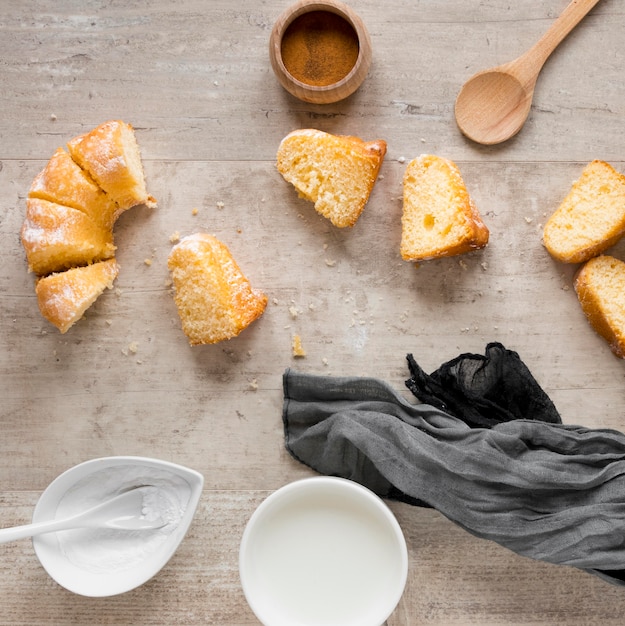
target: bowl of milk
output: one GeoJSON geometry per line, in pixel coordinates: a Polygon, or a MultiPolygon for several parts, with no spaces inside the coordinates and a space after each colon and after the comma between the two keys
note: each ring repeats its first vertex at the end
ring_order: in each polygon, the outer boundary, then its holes
{"type": "Polygon", "coordinates": [[[34,510],[33,523],[69,517],[136,487],[149,486],[155,489],[154,505],[165,523],[161,528],[134,530],[107,528],[80,528],[48,533],[33,537],[33,546],[42,566],[57,583],[76,594],[92,597],[112,596],[132,590],[156,575],[169,560],[182,541],[193,519],[202,492],[203,476],[194,470],[172,463],[151,458],[128,456],[116,456],[90,460],[69,469],[54,480],[42,494],[34,510]]]}
{"type": "Polygon", "coordinates": [[[387,505],[374,493],[353,481],[332,477],[314,477],[293,482],[275,491],[260,504],[248,521],[240,543],[239,566],[242,588],[251,609],[264,626],[337,626],[381,626],[393,612],[402,596],[407,579],[408,563],[407,546],[399,524],[387,505]]]}

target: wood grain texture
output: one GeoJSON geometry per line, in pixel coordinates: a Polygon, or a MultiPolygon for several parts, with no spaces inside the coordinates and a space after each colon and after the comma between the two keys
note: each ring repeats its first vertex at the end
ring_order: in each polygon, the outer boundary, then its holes
{"type": "MultiPolygon", "coordinates": [[[[289,3],[278,0],[232,1],[6,0],[0,18],[0,241],[4,255],[0,275],[0,526],[28,521],[40,492],[67,467],[98,456],[132,454],[156,457],[190,466],[206,475],[205,492],[191,530],[177,553],[156,578],[128,595],[96,600],[78,597],[58,587],[41,568],[28,541],[0,546],[0,624],[212,624],[235,626],[258,624],[241,593],[237,569],[238,546],[247,518],[270,491],[311,473],[284,451],[281,415],[283,370],[292,366],[311,373],[373,375],[403,390],[408,351],[429,371],[462,352],[482,352],[490,340],[518,351],[568,423],[625,430],[624,366],[586,323],[571,286],[574,268],[554,262],[541,244],[542,226],[587,162],[598,157],[625,171],[624,10],[617,0],[602,0],[551,56],[539,79],[529,120],[516,138],[501,146],[481,147],[462,137],[453,120],[453,102],[462,83],[476,71],[513,59],[539,38],[566,5],[565,0],[479,1],[354,0],[349,3],[367,25],[372,39],[373,65],[364,86],[344,102],[324,106],[299,103],[280,87],[270,69],[267,47],[273,22],[289,3]],[[136,127],[150,192],[160,201],[156,210],[139,207],[125,213],[115,227],[120,273],[115,289],[103,295],[80,323],[62,336],[40,316],[18,235],[29,185],[58,145],[110,118],[122,118],[136,127]],[[266,314],[233,341],[190,349],[180,329],[166,266],[172,235],[207,230],[225,242],[254,286],[270,296],[266,314]],[[300,126],[388,141],[388,152],[371,199],[354,229],[335,229],[289,187],[275,170],[275,153],[282,136],[300,126]],[[479,253],[414,265],[399,258],[402,178],[406,162],[424,151],[454,159],[492,235],[488,247],[479,253]],[[291,354],[291,338],[298,332],[308,356],[295,360],[291,354]]],[[[625,607],[625,591],[580,571],[534,562],[471,536],[432,511],[391,503],[409,543],[409,585],[388,626],[620,624],[625,607]]],[[[625,242],[610,252],[625,259],[625,242]]]]}

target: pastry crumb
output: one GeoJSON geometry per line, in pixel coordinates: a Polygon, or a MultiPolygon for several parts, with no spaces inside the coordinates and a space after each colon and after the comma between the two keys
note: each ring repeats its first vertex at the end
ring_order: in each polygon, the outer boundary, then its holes
{"type": "Polygon", "coordinates": [[[298,358],[305,357],[306,353],[304,349],[302,343],[301,338],[298,334],[294,334],[292,342],[292,353],[294,357],[298,358]]]}
{"type": "Polygon", "coordinates": [[[290,308],[289,306],[289,313],[292,319],[297,319],[299,313],[296,307],[295,306],[291,306],[290,308]]]}
{"type": "Polygon", "coordinates": [[[170,235],[169,240],[172,243],[177,243],[180,239],[180,233],[177,231],[176,231],[170,235]]]}
{"type": "Polygon", "coordinates": [[[221,210],[222,209],[225,207],[225,203],[223,201],[219,201],[216,203],[216,207],[221,210]]]}
{"type": "Polygon", "coordinates": [[[152,265],[152,259],[148,258],[144,259],[144,264],[149,267],[150,266],[152,265]]]}
{"type": "Polygon", "coordinates": [[[194,216],[198,214],[199,210],[197,207],[194,207],[191,212],[192,215],[194,216]]]}
{"type": "Polygon", "coordinates": [[[251,380],[249,384],[249,389],[253,391],[257,391],[258,389],[258,385],[257,378],[256,380],[255,378],[251,380]]]}

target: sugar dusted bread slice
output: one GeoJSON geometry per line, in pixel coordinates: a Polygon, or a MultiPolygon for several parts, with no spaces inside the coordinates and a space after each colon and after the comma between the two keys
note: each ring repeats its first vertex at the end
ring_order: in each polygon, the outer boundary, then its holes
{"type": "Polygon", "coordinates": [[[72,157],[117,204],[122,211],[139,204],[144,204],[151,207],[156,206],[156,200],[147,193],[143,168],[139,149],[132,126],[120,120],[113,120],[104,123],[87,133],[79,136],[68,142],[68,148],[72,157]]]}
{"type": "Polygon", "coordinates": [[[168,266],[172,276],[175,293],[174,298],[184,331],[191,345],[211,344],[235,337],[263,313],[267,303],[267,296],[257,289],[253,289],[235,261],[226,245],[213,236],[203,233],[197,233],[184,238],[172,248],[168,260],[168,266]]]}
{"type": "Polygon", "coordinates": [[[66,333],[70,327],[82,318],[85,312],[107,288],[112,288],[114,281],[118,274],[119,268],[114,258],[82,267],[77,267],[63,272],[51,274],[38,280],[35,288],[40,310],[44,318],[58,328],[62,334],[66,333]]]}
{"type": "Polygon", "coordinates": [[[63,148],[58,148],[44,168],[34,179],[29,192],[29,197],[45,200],[74,208],[83,212],[106,229],[112,229],[120,211],[117,205],[71,157],[63,148]]]}
{"type": "Polygon", "coordinates": [[[602,255],[591,259],[578,270],[574,282],[575,289],[584,314],[595,331],[607,341],[613,353],[621,358],[625,358],[625,263],[613,257],[606,255],[602,255]]]}
{"type": "Polygon", "coordinates": [[[581,175],[557,209],[545,224],[543,235],[543,242],[550,254],[557,260],[568,263],[580,263],[600,254],[618,241],[625,232],[625,177],[606,162],[594,160],[585,167],[581,175]]]}
{"type": "Polygon", "coordinates": [[[28,198],[26,214],[21,231],[21,241],[26,253],[29,270],[40,276],[78,266],[113,257],[115,250],[111,231],[103,228],[83,212],[73,208],[34,198],[28,198]]]}
{"type": "Polygon", "coordinates": [[[277,152],[277,168],[286,181],[293,185],[301,197],[313,202],[316,210],[338,227],[353,226],[363,211],[375,183],[386,152],[386,142],[382,140],[366,142],[357,137],[333,135],[322,131],[311,129],[300,129],[292,132],[282,139],[277,152]]]}
{"type": "Polygon", "coordinates": [[[434,155],[422,155],[408,164],[403,178],[403,196],[402,229],[400,249],[403,260],[418,261],[461,254],[487,246],[490,232],[484,223],[467,190],[458,168],[453,161],[434,155]]]}

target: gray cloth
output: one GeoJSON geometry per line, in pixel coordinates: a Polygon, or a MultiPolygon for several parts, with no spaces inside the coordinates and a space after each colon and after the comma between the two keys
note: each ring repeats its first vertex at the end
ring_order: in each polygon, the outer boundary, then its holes
{"type": "Polygon", "coordinates": [[[286,447],[293,457],[322,474],[345,477],[366,486],[380,496],[429,505],[472,534],[498,543],[523,556],[584,569],[616,584],[625,584],[625,436],[621,432],[521,419],[499,423],[490,428],[472,428],[458,418],[426,404],[411,404],[384,382],[373,378],[313,376],[287,369],[284,375],[284,422],[286,447]]]}

